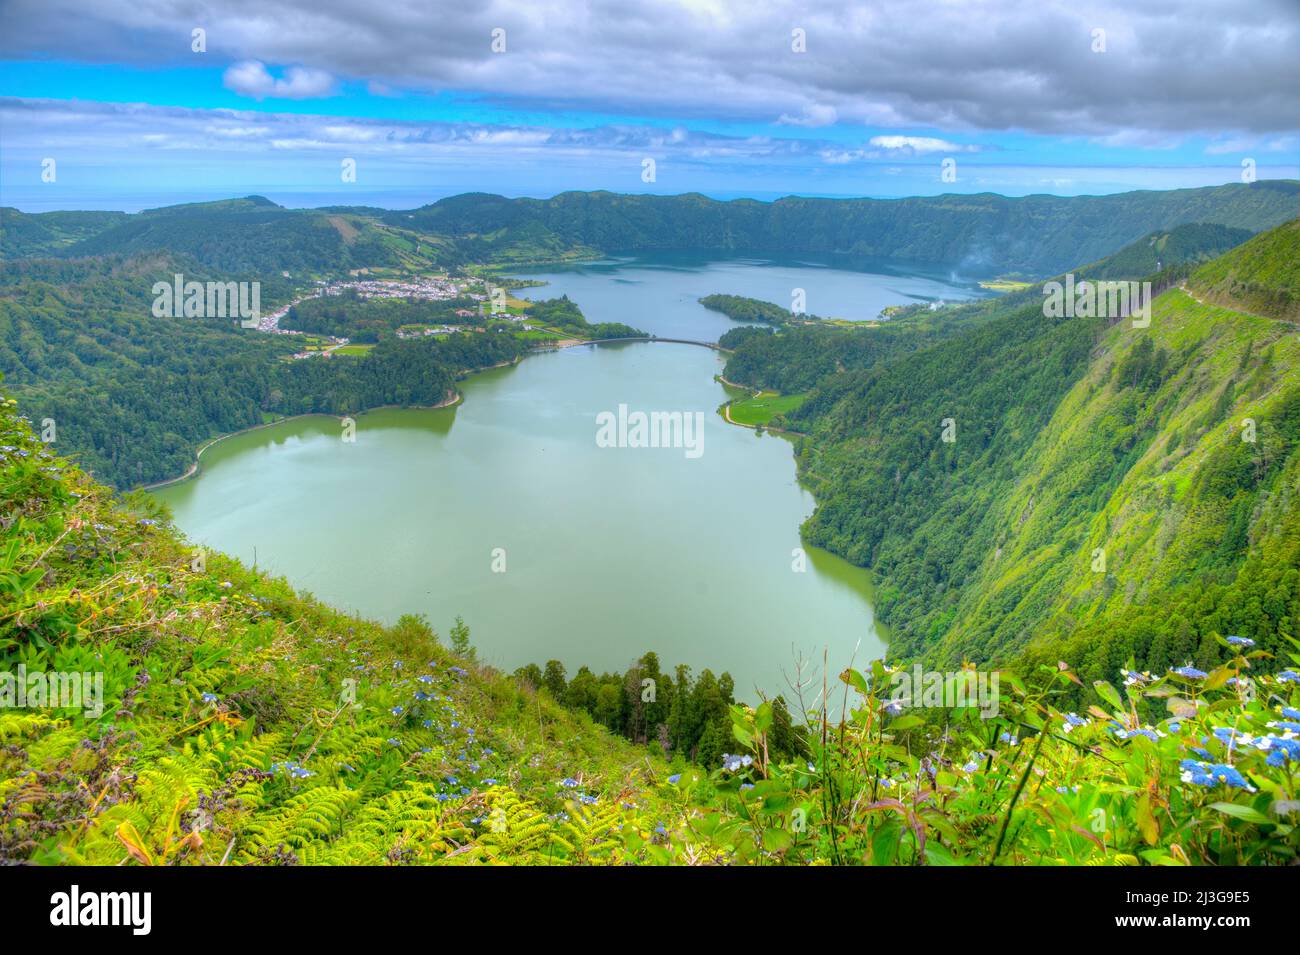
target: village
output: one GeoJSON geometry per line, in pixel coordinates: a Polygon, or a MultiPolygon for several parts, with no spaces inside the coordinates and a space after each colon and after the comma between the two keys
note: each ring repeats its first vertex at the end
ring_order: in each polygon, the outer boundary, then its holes
{"type": "MultiPolygon", "coordinates": [[[[309,334],[299,330],[281,328],[279,324],[296,305],[309,299],[341,295],[351,290],[363,299],[382,298],[433,301],[446,301],[463,298],[479,302],[477,309],[459,308],[454,311],[455,316],[468,322],[481,316],[519,323],[524,332],[534,330],[526,315],[512,313],[507,309],[504,289],[496,289],[484,280],[444,277],[408,277],[401,279],[354,279],[332,282],[317,279],[314,292],[299,296],[289,303],[259,318],[256,329],[269,334],[290,335],[309,334]]],[[[484,325],[441,324],[436,326],[399,328],[395,335],[401,339],[447,335],[466,331],[485,332],[484,325]]],[[[337,350],[350,344],[351,339],[312,333],[311,338],[323,344],[292,354],[291,359],[302,359],[320,356],[328,357],[337,350]]]]}

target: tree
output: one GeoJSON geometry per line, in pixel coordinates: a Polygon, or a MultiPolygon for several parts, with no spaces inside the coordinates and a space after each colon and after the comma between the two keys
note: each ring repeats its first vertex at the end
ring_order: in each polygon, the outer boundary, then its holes
{"type": "Polygon", "coordinates": [[[452,649],[455,654],[461,657],[472,660],[476,655],[475,651],[470,642],[470,629],[464,622],[462,617],[458,615],[450,633],[450,640],[452,649]]]}
{"type": "Polygon", "coordinates": [[[567,685],[565,668],[559,660],[552,660],[547,661],[542,677],[541,684],[557,702],[563,702],[566,698],[567,685]]]}

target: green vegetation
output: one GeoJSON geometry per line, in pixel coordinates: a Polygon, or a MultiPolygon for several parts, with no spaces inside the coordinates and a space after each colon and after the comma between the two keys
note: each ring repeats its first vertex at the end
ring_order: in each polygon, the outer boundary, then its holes
{"type": "Polygon", "coordinates": [[[433,405],[444,401],[461,372],[518,358],[524,347],[510,335],[465,335],[384,342],[364,356],[342,361],[318,358],[289,362],[288,356],[312,344],[298,336],[272,336],[240,328],[233,320],[155,317],[151,314],[152,284],[180,270],[201,281],[205,274],[164,256],[129,258],[106,257],[72,261],[38,259],[9,262],[0,277],[0,373],[36,421],[53,420],[57,449],[72,454],[101,479],[123,488],[160,481],[185,472],[203,440],[263,423],[265,413],[292,415],[311,412],[349,414],[384,405],[433,405]]]}
{"type": "Polygon", "coordinates": [[[1250,312],[1300,323],[1300,220],[1293,220],[1284,227],[1246,242],[1232,252],[1204,265],[1193,274],[1188,284],[1201,299],[1221,304],[1235,304],[1250,312]]]}
{"type": "Polygon", "coordinates": [[[485,320],[478,314],[480,303],[467,297],[445,300],[437,300],[361,297],[355,289],[344,289],[341,293],[308,298],[294,305],[280,323],[283,328],[348,338],[355,343],[373,343],[395,337],[398,330],[405,326],[454,325],[483,325],[485,320]],[[456,315],[459,310],[473,312],[470,316],[456,315]]]}
{"type": "MultiPolygon", "coordinates": [[[[786,415],[790,426],[809,435],[799,445],[800,472],[817,493],[819,507],[804,529],[809,540],[876,571],[879,614],[891,626],[891,654],[954,666],[965,660],[1011,664],[1027,672],[1038,662],[1071,660],[1088,679],[1111,679],[1127,659],[1156,673],[1190,661],[1210,670],[1225,658],[1217,634],[1243,634],[1269,653],[1280,653],[1300,627],[1300,520],[1290,493],[1300,474],[1300,345],[1288,324],[1200,303],[1173,287],[1155,300],[1150,328],[1102,319],[1051,319],[1016,295],[957,311],[952,320],[958,334],[936,341],[901,342],[889,360],[866,364],[841,340],[826,332],[792,328],[740,342],[725,371],[728,379],[765,384],[801,368],[842,367],[819,378],[804,403],[786,415]]],[[[1266,259],[1282,258],[1296,231],[1288,225],[1251,241],[1266,259]]]]}
{"type": "MultiPolygon", "coordinates": [[[[774,419],[781,418],[799,407],[808,396],[802,394],[782,395],[772,391],[759,391],[751,396],[732,400],[725,405],[727,416],[733,423],[750,427],[773,425],[774,419]]],[[[777,427],[784,423],[777,420],[777,427]]]]}
{"type": "Polygon", "coordinates": [[[750,322],[762,322],[778,325],[783,324],[791,320],[793,316],[791,312],[771,303],[747,297],[722,294],[711,294],[700,299],[700,304],[709,309],[720,312],[735,321],[750,322]]]}
{"type": "MultiPolygon", "coordinates": [[[[641,745],[649,744],[656,754],[665,757],[676,754],[697,765],[716,766],[733,747],[732,714],[735,707],[733,678],[725,672],[717,677],[707,668],[694,678],[688,665],[678,665],[671,674],[661,669],[657,653],[645,653],[624,674],[596,674],[583,665],[570,681],[560,660],[548,660],[543,670],[534,663],[516,670],[513,676],[526,688],[545,691],[551,698],[584,715],[610,731],[641,745]]],[[[780,733],[768,746],[773,756],[791,760],[807,750],[780,697],[771,704],[780,733]]]]}
{"type": "MultiPolygon", "coordinates": [[[[1289,648],[1290,670],[1259,649],[1221,639],[1226,663],[1209,673],[1130,678],[1123,692],[1097,684],[1081,717],[1065,707],[1082,689],[1074,671],[1051,664],[1023,679],[1005,673],[989,720],[970,707],[949,710],[932,730],[919,714],[897,711],[894,674],[880,663],[841,675],[852,715],[834,723],[821,705],[800,699],[810,731],[794,733],[776,705],[726,706],[731,738],[721,741],[724,684],[684,680],[659,674],[674,691],[626,721],[627,676],[567,682],[554,666],[511,680],[473,662],[469,631],[458,619],[445,649],[422,617],[404,614],[391,628],[339,614],[220,555],[192,551],[142,498],[125,503],[44,448],[6,400],[0,411],[0,515],[6,531],[0,558],[0,672],[103,674],[102,712],[88,696],[71,707],[0,707],[0,859],[9,862],[116,865],[569,863],[576,864],[1290,864],[1297,856],[1296,783],[1300,648],[1289,648]],[[678,749],[670,766],[653,753],[665,709],[670,741],[674,711],[708,718],[695,755],[727,746],[719,764],[692,765],[678,749]],[[649,753],[553,701],[552,688],[569,697],[576,682],[608,708],[611,723],[650,741],[649,753]]],[[[637,680],[654,665],[649,654],[631,672],[637,680]]]]}
{"type": "MultiPolygon", "coordinates": [[[[255,198],[131,215],[1,213],[7,246],[25,253],[0,272],[0,365],[27,414],[58,437],[44,444],[6,398],[0,421],[0,672],[103,674],[104,709],[0,706],[0,862],[108,864],[445,863],[1294,864],[1300,745],[1300,345],[1294,325],[1298,222],[1285,223],[1205,262],[1295,203],[1294,182],[1121,196],[716,203],[705,198],[568,194],[544,202],[468,195],[400,216],[352,208],[296,213],[255,198]],[[795,430],[799,472],[818,497],[805,538],[874,571],[892,657],[948,670],[948,684],[1000,667],[995,713],[968,706],[903,710],[891,690],[902,674],[880,662],[805,687],[753,708],[735,704],[729,676],[663,670],[650,653],[623,674],[566,673],[556,661],[506,677],[476,662],[469,627],[458,617],[443,648],[425,619],[404,614],[391,627],[343,615],[223,556],[193,551],[146,497],[117,497],[82,470],[123,487],[183,472],[201,441],[281,415],[441,402],[462,372],[519,357],[520,337],[493,331],[401,342],[387,335],[414,315],[400,304],[325,303],[304,320],[376,334],[347,358],[288,359],[305,338],[259,335],[217,320],[153,318],[149,289],[173,273],[226,279],[262,268],[398,270],[481,252],[483,259],[670,243],[753,249],[789,237],[813,250],[908,256],[1035,274],[1092,259],[1083,276],[1160,280],[1149,326],[1126,318],[1046,318],[1038,283],[994,300],[942,309],[907,308],[870,327],[785,322],[728,330],[726,377],[763,391],[729,407],[734,417],[795,430]]],[[[544,334],[597,338],[640,335],[624,324],[590,324],[562,297],[528,306],[544,334]]],[[[714,303],[728,314],[775,315],[780,307],[729,295],[714,303]]],[[[297,284],[270,281],[267,296],[285,302],[297,284]]]]}
{"type": "Polygon", "coordinates": [[[768,203],[745,199],[721,202],[696,194],[675,196],[623,195],[605,192],[568,192],[545,200],[503,197],[478,193],[451,197],[415,210],[384,215],[386,224],[443,236],[470,260],[482,262],[590,256],[593,249],[615,252],[680,249],[839,253],[851,264],[899,262],[961,268],[968,273],[1046,275],[1100,259],[1156,229],[1169,229],[1184,223],[1199,222],[1259,231],[1294,218],[1300,183],[1288,180],[1264,180],[1253,183],[1157,192],[1149,191],[1103,196],[1060,197],[1041,195],[1011,198],[991,194],[938,196],[888,200],[787,198],[768,203]]]}
{"type": "Polygon", "coordinates": [[[595,340],[617,338],[646,337],[645,332],[621,323],[590,323],[586,321],[577,305],[565,296],[555,299],[540,300],[529,304],[529,314],[532,319],[563,334],[585,339],[595,340]]]}
{"type": "Polygon", "coordinates": [[[1115,279],[1130,279],[1140,276],[1151,276],[1171,267],[1194,265],[1211,259],[1246,242],[1253,235],[1248,230],[1201,223],[1180,225],[1170,230],[1154,232],[1131,244],[1099,262],[1077,270],[1076,275],[1080,278],[1115,279]]]}

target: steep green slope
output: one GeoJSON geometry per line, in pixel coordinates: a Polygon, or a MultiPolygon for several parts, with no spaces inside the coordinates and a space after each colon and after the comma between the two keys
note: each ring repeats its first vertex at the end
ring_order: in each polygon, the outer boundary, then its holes
{"type": "Polygon", "coordinates": [[[468,862],[604,859],[610,850],[610,820],[662,770],[653,760],[586,721],[443,648],[420,620],[406,617],[391,629],[335,612],[222,556],[189,550],[154,513],[135,512],[49,453],[15,417],[10,400],[0,413],[0,672],[102,673],[102,713],[87,714],[87,698],[72,710],[0,707],[0,862],[87,863],[404,863],[445,859],[468,862]]]}
{"type": "Polygon", "coordinates": [[[1132,655],[1142,668],[1160,671],[1191,659],[1212,667],[1221,656],[1210,635],[1215,632],[1246,635],[1268,650],[1277,652],[1279,628],[1300,593],[1300,501],[1293,495],[1300,476],[1300,343],[1287,325],[1199,303],[1177,288],[1157,298],[1150,329],[1123,322],[1110,326],[1080,379],[1070,388],[1025,454],[1023,469],[1013,488],[1002,490],[987,519],[993,546],[963,580],[964,593],[938,646],[929,652],[942,659],[1002,657],[1032,641],[1051,643],[1069,636],[1077,626],[1103,621],[1134,606],[1153,607],[1164,620],[1146,643],[1118,633],[1098,635],[1093,652],[1111,671],[1132,655]],[[1216,585],[1230,590],[1207,607],[1203,601],[1216,585]],[[1248,595],[1265,601],[1255,610],[1248,595]]]}
{"type": "Polygon", "coordinates": [[[1203,300],[1237,307],[1271,317],[1300,323],[1300,220],[1295,220],[1283,227],[1244,244],[1233,252],[1203,266],[1192,275],[1187,285],[1203,300]]]}
{"type": "Polygon", "coordinates": [[[1201,223],[1190,223],[1151,233],[1099,262],[1076,270],[1077,278],[1126,279],[1153,275],[1178,266],[1189,267],[1216,257],[1242,244],[1253,236],[1248,230],[1201,223]]]}
{"type": "MultiPolygon", "coordinates": [[[[829,373],[783,424],[808,433],[799,450],[802,473],[817,493],[819,506],[804,528],[809,539],[878,572],[878,610],[892,626],[894,654],[943,661],[1016,659],[1034,644],[1042,654],[1087,628],[1098,676],[1111,677],[1128,656],[1157,669],[1195,657],[1208,667],[1220,658],[1213,633],[1247,633],[1274,651],[1297,600],[1294,488],[1300,452],[1300,343],[1287,323],[1200,303],[1191,294],[1173,287],[1156,298],[1150,328],[1102,318],[1049,318],[1029,294],[960,310],[961,333],[873,364],[829,373]],[[1147,614],[1139,639],[1104,623],[1147,614]]],[[[741,344],[728,364],[728,378],[750,369],[815,366],[816,340],[789,330],[741,344]]],[[[1247,243],[1263,262],[1293,262],[1294,223],[1247,243]]],[[[1243,260],[1244,247],[1203,267],[1198,276],[1243,260]]],[[[1254,275],[1290,275],[1260,267],[1254,275]]]]}
{"type": "Polygon", "coordinates": [[[335,612],[225,557],[188,549],[160,517],[123,503],[42,447],[6,398],[0,403],[0,863],[121,865],[470,864],[1288,864],[1297,858],[1295,771],[1300,764],[1300,675],[1247,646],[1234,646],[1223,669],[1136,680],[1121,693],[1103,683],[1083,716],[1063,710],[1080,677],[1054,663],[1023,682],[1008,673],[974,704],[947,710],[932,730],[912,713],[899,715],[898,676],[879,663],[842,675],[854,715],[833,727],[823,705],[811,713],[806,755],[786,761],[770,758],[773,708],[732,707],[733,750],[717,767],[673,766],[555,705],[546,689],[534,692],[441,647],[420,618],[405,617],[389,628],[335,612]],[[52,698],[75,687],[86,696],[52,698]]]}

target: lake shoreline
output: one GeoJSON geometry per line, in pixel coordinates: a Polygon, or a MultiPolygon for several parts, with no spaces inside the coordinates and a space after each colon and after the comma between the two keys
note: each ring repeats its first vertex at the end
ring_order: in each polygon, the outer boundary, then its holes
{"type": "MultiPolygon", "coordinates": [[[[280,418],[217,436],[202,443],[196,451],[194,461],[182,475],[145,485],[140,485],[133,489],[147,492],[182,483],[200,474],[201,457],[204,452],[226,440],[272,427],[291,421],[309,418],[329,418],[340,421],[349,415],[337,415],[324,412],[309,412],[280,418]]],[[[463,394],[454,388],[449,396],[440,403],[430,406],[404,405],[384,405],[363,409],[355,414],[361,416],[383,410],[439,410],[455,406],[463,400],[463,394]]],[[[514,362],[506,362],[470,372],[472,374],[505,366],[514,362]]]]}
{"type": "MultiPolygon", "coordinates": [[[[217,436],[205,441],[196,449],[194,461],[183,474],[157,482],[137,486],[132,490],[151,491],[181,483],[195,477],[199,472],[202,454],[211,447],[230,438],[264,429],[288,421],[311,417],[325,417],[340,420],[346,415],[336,415],[324,412],[312,412],[280,418],[217,436]]],[[[716,352],[729,353],[728,349],[702,342],[646,336],[626,339],[564,340],[551,347],[536,348],[520,357],[480,368],[460,371],[456,381],[463,381],[481,373],[520,363],[531,354],[539,354],[584,345],[613,344],[620,342],[657,342],[688,344],[709,348],[716,352]]],[[[439,410],[459,404],[463,399],[461,391],[453,390],[453,396],[433,406],[405,405],[384,405],[363,409],[356,414],[362,415],[381,410],[439,410]]]]}

